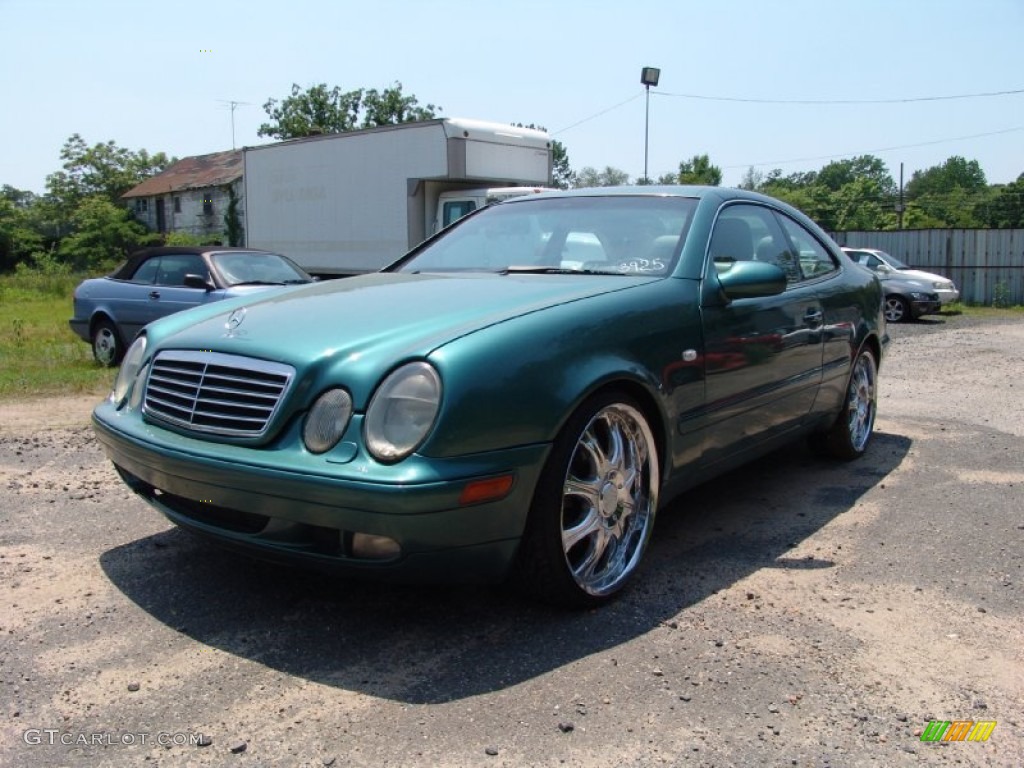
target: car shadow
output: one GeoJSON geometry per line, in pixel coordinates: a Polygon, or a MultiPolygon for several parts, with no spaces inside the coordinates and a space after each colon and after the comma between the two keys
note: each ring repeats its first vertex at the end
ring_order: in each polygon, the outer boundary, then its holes
{"type": "Polygon", "coordinates": [[[811,569],[834,567],[828,558],[793,557],[790,553],[799,543],[848,510],[901,463],[912,443],[908,437],[878,432],[867,455],[855,463],[835,463],[815,457],[801,441],[684,494],[661,513],[649,553],[634,586],[612,603],[596,610],[564,611],[529,601],[508,590],[482,587],[430,587],[333,580],[321,575],[264,564],[221,549],[176,528],[108,550],[99,559],[112,584],[151,616],[198,642],[306,680],[412,704],[447,702],[506,688],[630,641],[663,624],[686,620],[686,610],[762,568],[811,569]]]}

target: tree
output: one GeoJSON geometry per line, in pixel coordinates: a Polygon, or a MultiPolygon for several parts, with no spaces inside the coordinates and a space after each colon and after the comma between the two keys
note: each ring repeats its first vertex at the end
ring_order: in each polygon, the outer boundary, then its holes
{"type": "Polygon", "coordinates": [[[629,184],[629,175],[624,171],[608,166],[599,172],[594,167],[586,166],[577,173],[576,187],[605,187],[620,186],[629,184]]]}
{"type": "Polygon", "coordinates": [[[63,145],[60,156],[63,161],[63,171],[52,174],[47,178],[47,188],[49,193],[66,204],[73,206],[86,197],[100,194],[112,203],[118,203],[122,195],[145,179],[163,170],[176,159],[166,157],[163,151],[151,156],[145,149],[134,151],[118,146],[112,141],[88,146],[79,134],[75,133],[63,145]]]}
{"type": "Polygon", "coordinates": [[[680,162],[677,184],[692,184],[714,186],[720,186],[722,179],[722,172],[720,168],[712,164],[707,154],[693,156],[690,160],[680,162]]]}
{"type": "Polygon", "coordinates": [[[363,128],[428,120],[433,119],[441,108],[431,104],[420,107],[415,96],[411,95],[407,96],[403,95],[401,82],[396,82],[393,87],[387,88],[380,92],[375,89],[367,90],[362,103],[365,111],[362,123],[363,128]]]}
{"type": "Polygon", "coordinates": [[[998,185],[992,188],[990,195],[977,209],[980,216],[988,226],[996,228],[1024,228],[1024,172],[1015,181],[1006,185],[998,185]]]}
{"type": "Polygon", "coordinates": [[[94,270],[125,258],[132,250],[156,240],[158,236],[147,232],[146,228],[136,221],[128,209],[113,203],[100,194],[83,199],[75,210],[71,218],[74,233],[61,240],[58,253],[62,261],[76,270],[90,269],[94,270]]]}
{"type": "Polygon", "coordinates": [[[861,179],[865,179],[871,182],[877,189],[880,195],[893,195],[896,191],[896,186],[883,160],[872,155],[861,155],[854,158],[830,162],[817,172],[814,182],[836,192],[845,186],[861,179]]]}
{"type": "Polygon", "coordinates": [[[280,101],[270,97],[263,107],[270,120],[258,128],[258,135],[281,139],[301,138],[312,135],[341,133],[363,128],[433,119],[441,108],[430,104],[420,107],[415,96],[402,94],[402,83],[396,82],[394,86],[381,91],[360,89],[344,92],[337,86],[330,88],[322,83],[304,90],[297,84],[292,84],[291,95],[280,101]]]}
{"type": "MultiPolygon", "coordinates": [[[[914,206],[916,221],[934,222],[924,226],[961,227],[975,227],[983,222],[975,215],[975,204],[983,201],[987,186],[985,175],[977,161],[970,161],[958,156],[952,156],[940,165],[914,172],[906,187],[906,194],[914,206]]],[[[919,222],[913,226],[922,226],[919,222]]]]}
{"type": "Polygon", "coordinates": [[[738,188],[750,191],[759,191],[764,183],[766,178],[764,173],[755,169],[753,166],[750,166],[744,174],[738,188]]]}
{"type": "Polygon", "coordinates": [[[0,272],[11,270],[19,263],[27,261],[31,258],[32,254],[44,250],[43,238],[33,226],[26,206],[17,204],[7,192],[14,189],[5,185],[3,193],[0,197],[0,272]]]}

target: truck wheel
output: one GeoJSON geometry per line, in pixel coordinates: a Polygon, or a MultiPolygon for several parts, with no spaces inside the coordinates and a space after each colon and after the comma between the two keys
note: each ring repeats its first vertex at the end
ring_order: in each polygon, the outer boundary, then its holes
{"type": "Polygon", "coordinates": [[[659,490],[659,459],[653,433],[637,402],[623,393],[609,392],[595,395],[571,417],[556,440],[537,485],[517,564],[518,581],[534,596],[548,602],[571,607],[593,606],[608,600],[625,586],[641,561],[653,529],[659,490]]]}
{"type": "Polygon", "coordinates": [[[105,367],[112,367],[119,363],[124,353],[124,348],[115,326],[109,320],[100,320],[95,325],[92,332],[92,349],[95,360],[105,367]]]}

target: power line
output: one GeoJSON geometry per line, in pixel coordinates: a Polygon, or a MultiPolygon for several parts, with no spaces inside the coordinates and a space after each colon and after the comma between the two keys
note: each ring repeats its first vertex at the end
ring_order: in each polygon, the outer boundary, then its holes
{"type": "Polygon", "coordinates": [[[723,169],[731,169],[777,165],[782,165],[792,163],[826,160],[907,149],[998,135],[1024,130],[1024,125],[1000,130],[964,136],[946,138],[928,141],[853,152],[836,153],[827,155],[779,160],[723,166],[723,169]]]}
{"type": "Polygon", "coordinates": [[[552,136],[559,134],[576,127],[591,120],[596,118],[635,100],[641,96],[644,92],[640,92],[629,98],[583,119],[555,131],[551,132],[552,136]]]}
{"type": "Polygon", "coordinates": [[[931,102],[994,97],[1024,94],[1024,88],[1020,89],[962,94],[883,99],[776,99],[736,97],[654,91],[653,95],[709,101],[762,104],[791,105],[868,105],[931,102]]]}

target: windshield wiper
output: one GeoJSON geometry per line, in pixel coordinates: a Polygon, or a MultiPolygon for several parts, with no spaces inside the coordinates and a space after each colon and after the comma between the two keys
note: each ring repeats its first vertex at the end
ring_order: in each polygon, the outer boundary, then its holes
{"type": "Polygon", "coordinates": [[[243,281],[234,283],[230,286],[233,287],[251,285],[283,285],[287,283],[276,281],[271,281],[253,280],[248,281],[243,281]]]}
{"type": "Polygon", "coordinates": [[[501,275],[514,274],[571,274],[594,275],[598,274],[605,275],[617,275],[623,273],[616,271],[609,271],[578,268],[568,268],[548,266],[516,265],[511,265],[499,271],[496,273],[501,275]]]}

